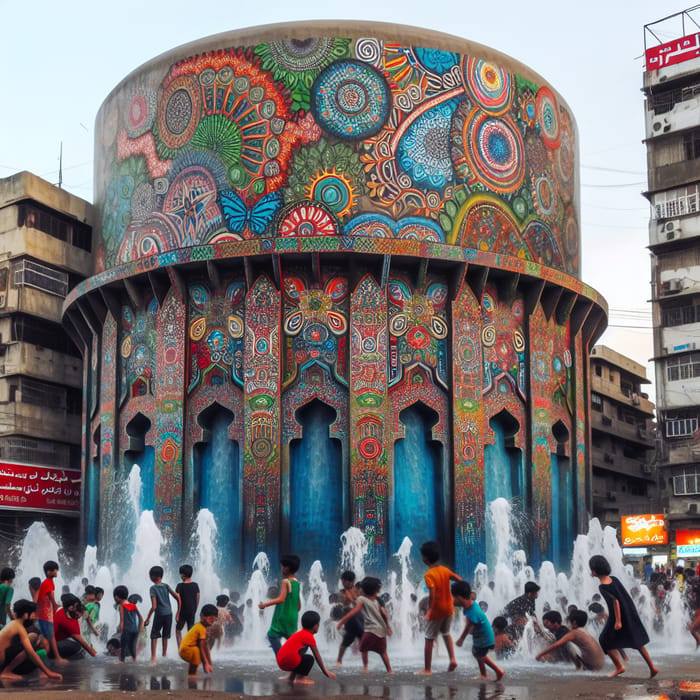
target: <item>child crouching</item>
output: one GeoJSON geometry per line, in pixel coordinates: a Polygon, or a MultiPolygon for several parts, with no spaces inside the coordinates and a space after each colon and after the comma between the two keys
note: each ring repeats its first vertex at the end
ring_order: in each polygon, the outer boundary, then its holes
{"type": "Polygon", "coordinates": [[[290,672],[289,681],[304,684],[314,684],[313,680],[309,679],[308,675],[313,665],[315,659],[320,669],[328,678],[335,679],[335,675],[326,669],[316,645],[316,641],[314,635],[318,632],[320,623],[320,615],[314,611],[308,611],[303,614],[301,619],[302,629],[292,634],[281,647],[277,655],[277,662],[280,669],[290,672]],[[306,653],[309,648],[313,655],[306,653]]]}
{"type": "Polygon", "coordinates": [[[212,604],[205,604],[201,609],[199,622],[192,626],[182,639],[179,649],[179,656],[188,663],[188,677],[192,678],[196,677],[198,668],[201,662],[205,674],[213,671],[209,647],[207,643],[207,629],[218,620],[218,609],[212,604]]]}

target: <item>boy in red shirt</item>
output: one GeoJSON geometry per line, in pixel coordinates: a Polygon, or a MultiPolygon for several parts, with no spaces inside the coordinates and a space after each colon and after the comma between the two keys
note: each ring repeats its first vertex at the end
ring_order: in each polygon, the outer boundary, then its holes
{"type": "Polygon", "coordinates": [[[316,645],[316,641],[314,635],[318,632],[320,623],[320,615],[314,611],[307,611],[301,617],[302,630],[292,634],[281,647],[277,655],[277,662],[280,669],[290,672],[289,681],[304,684],[311,684],[315,682],[307,677],[313,665],[315,659],[320,669],[328,678],[335,679],[335,675],[326,669],[316,645]],[[313,655],[305,653],[309,648],[313,655]],[[302,677],[297,679],[297,675],[302,677]]]}
{"type": "Polygon", "coordinates": [[[50,651],[57,662],[64,663],[66,660],[61,657],[58,650],[54,632],[54,614],[58,608],[54,595],[55,586],[54,581],[58,574],[59,566],[57,562],[50,560],[44,563],[43,567],[46,578],[41,584],[37,596],[37,610],[36,617],[41,635],[45,637],[49,643],[50,651]]]}
{"type": "Polygon", "coordinates": [[[452,581],[462,581],[459,576],[446,567],[439,564],[440,554],[439,543],[430,541],[423,544],[420,549],[423,561],[429,568],[424,576],[429,595],[428,609],[426,616],[424,660],[424,670],[417,672],[422,675],[431,675],[432,656],[434,643],[438,636],[442,635],[447,649],[450,661],[448,671],[454,671],[457,666],[450,630],[454,611],[454,605],[450,587],[452,581]]]}

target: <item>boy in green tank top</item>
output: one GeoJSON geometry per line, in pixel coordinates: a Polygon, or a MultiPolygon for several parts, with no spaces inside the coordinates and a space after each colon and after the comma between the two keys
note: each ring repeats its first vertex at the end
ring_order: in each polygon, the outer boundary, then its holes
{"type": "Polygon", "coordinates": [[[260,602],[258,607],[262,610],[270,606],[276,606],[270,627],[267,634],[271,646],[276,657],[278,652],[282,645],[282,639],[287,639],[298,630],[298,615],[301,607],[300,598],[300,585],[295,575],[300,566],[300,560],[297,555],[290,554],[280,557],[283,578],[278,596],[266,602],[260,602]]]}

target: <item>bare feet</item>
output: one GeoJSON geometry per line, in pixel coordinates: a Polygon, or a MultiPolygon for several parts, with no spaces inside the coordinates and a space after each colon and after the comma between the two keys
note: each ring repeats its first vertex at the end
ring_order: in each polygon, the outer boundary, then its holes
{"type": "Polygon", "coordinates": [[[294,680],[294,683],[297,684],[304,685],[308,685],[315,684],[314,680],[307,677],[299,677],[294,680]]]}
{"type": "Polygon", "coordinates": [[[621,667],[616,667],[615,669],[608,677],[612,678],[625,672],[625,667],[619,666],[621,667]]]}
{"type": "Polygon", "coordinates": [[[415,675],[432,675],[432,671],[429,669],[424,669],[415,672],[415,675]]]}
{"type": "Polygon", "coordinates": [[[652,667],[650,670],[650,676],[648,677],[652,678],[656,676],[659,672],[659,671],[656,667],[652,667]]]}
{"type": "Polygon", "coordinates": [[[456,670],[457,666],[457,664],[456,660],[452,659],[448,667],[448,672],[452,672],[456,670]]]}
{"type": "Polygon", "coordinates": [[[23,676],[7,671],[0,674],[0,678],[4,681],[14,681],[23,680],[23,676]]]}
{"type": "Polygon", "coordinates": [[[500,670],[496,671],[496,676],[495,680],[498,681],[502,679],[504,677],[505,673],[503,670],[499,669],[500,670]]]}

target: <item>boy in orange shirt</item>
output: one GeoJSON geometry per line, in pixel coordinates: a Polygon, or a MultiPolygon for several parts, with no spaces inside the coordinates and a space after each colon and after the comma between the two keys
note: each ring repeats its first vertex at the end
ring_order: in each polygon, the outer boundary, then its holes
{"type": "Polygon", "coordinates": [[[426,616],[424,660],[424,670],[417,672],[422,675],[431,675],[432,656],[435,640],[442,634],[447,649],[450,661],[448,671],[454,671],[457,666],[450,629],[454,612],[454,605],[450,587],[452,581],[462,581],[459,576],[446,567],[439,564],[440,554],[440,548],[438,542],[430,541],[423,544],[420,549],[423,561],[429,568],[424,576],[429,595],[428,609],[426,616]]]}

